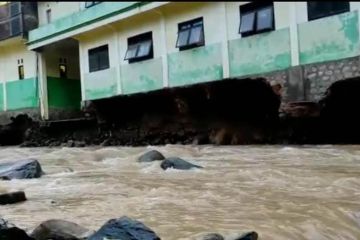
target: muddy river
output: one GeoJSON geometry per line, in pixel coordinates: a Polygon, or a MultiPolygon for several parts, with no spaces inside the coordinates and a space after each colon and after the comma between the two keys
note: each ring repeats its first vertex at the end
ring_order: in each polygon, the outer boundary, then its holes
{"type": "Polygon", "coordinates": [[[46,174],[41,179],[0,181],[0,192],[14,190],[25,190],[28,201],[13,205],[0,206],[0,215],[21,227],[30,231],[41,222],[53,218],[65,219],[95,230],[110,218],[116,218],[125,215],[140,220],[155,231],[164,240],[180,240],[191,239],[200,233],[219,232],[226,236],[251,230],[258,231],[259,239],[290,240],[309,239],[313,240],[332,239],[360,239],[360,146],[227,146],[191,146],[169,145],[160,147],[58,148],[0,148],[0,162],[32,157],[39,160],[46,174]],[[136,163],[136,157],[150,149],[157,149],[167,156],[179,156],[205,168],[187,171],[171,170],[163,171],[160,167],[160,162],[146,163],[136,163]]]}

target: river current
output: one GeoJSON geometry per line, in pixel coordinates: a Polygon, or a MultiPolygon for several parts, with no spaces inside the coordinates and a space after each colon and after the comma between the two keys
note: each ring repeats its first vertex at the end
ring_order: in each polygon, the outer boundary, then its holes
{"type": "Polygon", "coordinates": [[[30,231],[43,221],[55,218],[72,221],[95,231],[109,219],[126,215],[141,221],[151,228],[164,240],[186,240],[205,232],[218,232],[226,236],[253,230],[259,233],[259,239],[273,240],[285,240],[360,239],[360,146],[351,145],[347,146],[327,145],[323,146],[190,146],[169,145],[152,147],[24,148],[0,148],[0,163],[25,158],[37,158],[46,174],[40,179],[0,181],[0,192],[25,190],[28,200],[20,204],[0,206],[0,215],[20,227],[30,231]],[[157,149],[167,156],[177,156],[204,167],[190,171],[170,170],[163,171],[160,167],[160,162],[144,163],[135,162],[138,156],[150,149],[157,149]]]}

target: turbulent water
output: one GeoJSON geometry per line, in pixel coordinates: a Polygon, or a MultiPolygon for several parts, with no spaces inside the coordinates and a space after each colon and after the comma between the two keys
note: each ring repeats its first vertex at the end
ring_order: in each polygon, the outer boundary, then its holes
{"type": "Polygon", "coordinates": [[[360,239],[360,146],[304,146],[300,147],[268,146],[233,146],[229,147],[168,145],[161,147],[134,148],[126,147],[90,148],[0,148],[0,162],[30,157],[37,158],[47,174],[40,179],[0,181],[0,191],[25,190],[28,201],[14,205],[0,206],[0,215],[26,230],[30,231],[42,221],[53,218],[58,218],[73,221],[96,231],[107,220],[125,215],[140,220],[155,231],[163,240],[185,240],[206,232],[218,232],[227,236],[251,230],[258,231],[260,239],[288,240],[305,239],[360,239]],[[150,149],[158,149],[166,156],[178,156],[200,165],[205,168],[187,171],[172,170],[162,171],[159,162],[147,163],[136,163],[137,156],[150,149]]]}

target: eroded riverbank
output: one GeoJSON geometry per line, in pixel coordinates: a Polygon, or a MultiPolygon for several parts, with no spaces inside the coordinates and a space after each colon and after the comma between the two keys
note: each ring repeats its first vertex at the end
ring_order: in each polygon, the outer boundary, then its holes
{"type": "Polygon", "coordinates": [[[55,217],[75,222],[91,229],[97,229],[108,219],[125,215],[138,219],[150,227],[164,239],[171,240],[190,239],[196,234],[208,232],[219,232],[225,235],[253,230],[258,231],[260,239],[302,239],[360,239],[360,206],[358,199],[360,192],[360,147],[355,145],[343,146],[333,145],[292,147],[276,146],[192,146],[169,145],[153,147],[29,148],[0,148],[1,162],[30,157],[38,158],[46,174],[40,179],[4,181],[0,182],[1,191],[26,190],[28,201],[14,205],[0,206],[1,215],[20,227],[31,230],[39,223],[55,217]],[[158,162],[148,163],[137,163],[136,157],[150,149],[157,149],[168,156],[180,156],[204,167],[190,171],[162,170],[158,162]]]}

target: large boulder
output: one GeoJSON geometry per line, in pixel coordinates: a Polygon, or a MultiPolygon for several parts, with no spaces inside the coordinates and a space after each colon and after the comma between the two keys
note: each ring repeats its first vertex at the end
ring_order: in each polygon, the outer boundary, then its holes
{"type": "Polygon", "coordinates": [[[0,219],[0,240],[34,240],[33,238],[29,237],[25,231],[19,228],[14,225],[9,223],[5,220],[1,218],[0,219]]]}
{"type": "Polygon", "coordinates": [[[24,141],[25,137],[25,132],[33,125],[33,121],[32,120],[28,115],[24,114],[20,114],[15,117],[10,118],[11,122],[5,125],[0,125],[0,145],[16,145],[20,144],[24,141]]]}
{"type": "Polygon", "coordinates": [[[24,192],[22,191],[17,191],[19,192],[15,192],[0,194],[0,205],[11,204],[17,203],[20,202],[25,201],[27,200],[24,192]]]}
{"type": "Polygon", "coordinates": [[[160,240],[160,237],[157,236],[154,231],[149,228],[142,223],[136,220],[124,216],[117,219],[112,219],[107,222],[95,233],[88,238],[88,240],[102,240],[106,238],[109,239],[133,240],[160,240]]]}
{"type": "Polygon", "coordinates": [[[194,168],[203,168],[203,167],[190,163],[180,158],[174,157],[170,157],[172,158],[167,158],[160,164],[161,168],[165,170],[169,168],[171,168],[183,170],[188,170],[194,168]]]}
{"type": "Polygon", "coordinates": [[[257,232],[251,231],[253,232],[248,232],[241,235],[235,238],[234,240],[257,240],[258,238],[258,236],[257,232]]]}
{"type": "Polygon", "coordinates": [[[38,178],[42,176],[44,174],[40,165],[38,161],[34,159],[25,159],[27,160],[22,160],[14,162],[4,163],[0,164],[0,179],[6,180],[17,179],[23,179],[38,178]]]}
{"type": "Polygon", "coordinates": [[[138,158],[138,162],[150,162],[158,160],[164,160],[165,158],[159,151],[155,150],[150,150],[152,151],[149,151],[142,155],[138,158]]]}
{"type": "Polygon", "coordinates": [[[217,233],[208,233],[202,236],[201,237],[199,240],[224,240],[224,237],[221,235],[217,233]]]}
{"type": "Polygon", "coordinates": [[[86,238],[93,233],[89,230],[75,223],[63,220],[56,219],[52,219],[46,221],[42,223],[31,233],[31,237],[37,240],[46,240],[50,239],[55,240],[81,240],[86,238]]]}

